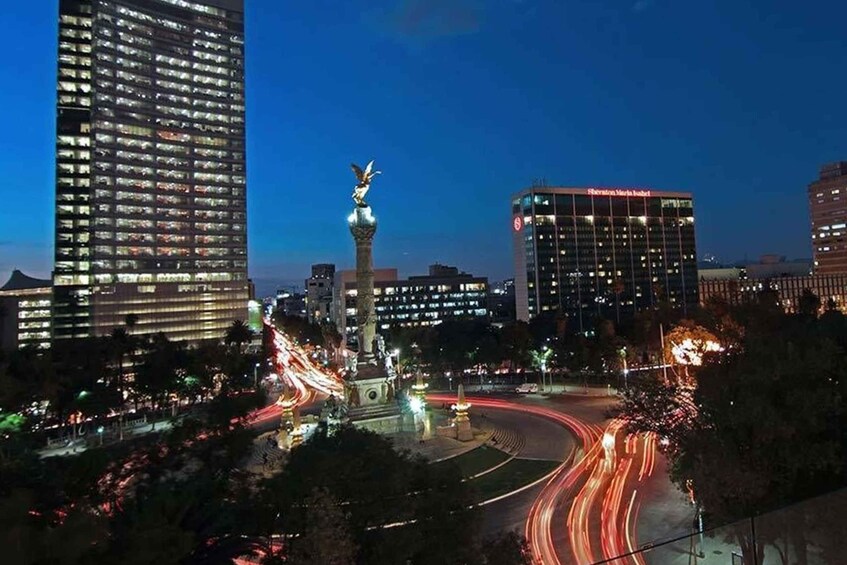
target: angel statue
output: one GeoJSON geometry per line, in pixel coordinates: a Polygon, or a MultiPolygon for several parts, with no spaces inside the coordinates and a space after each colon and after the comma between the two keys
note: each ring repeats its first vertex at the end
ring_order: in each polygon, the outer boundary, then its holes
{"type": "Polygon", "coordinates": [[[367,205],[364,200],[364,198],[370,187],[370,184],[374,176],[381,174],[381,171],[372,171],[374,162],[372,159],[363,171],[360,167],[355,164],[351,164],[352,169],[356,176],[359,182],[355,187],[352,197],[357,206],[366,207],[367,205]]]}

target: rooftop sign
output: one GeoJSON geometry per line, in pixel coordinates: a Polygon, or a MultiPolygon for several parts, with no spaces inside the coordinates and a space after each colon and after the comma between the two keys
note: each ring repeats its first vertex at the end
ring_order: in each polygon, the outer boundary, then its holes
{"type": "Polygon", "coordinates": [[[595,196],[626,197],[649,197],[652,195],[652,191],[648,190],[626,189],[602,189],[588,188],[587,191],[588,195],[595,196]]]}

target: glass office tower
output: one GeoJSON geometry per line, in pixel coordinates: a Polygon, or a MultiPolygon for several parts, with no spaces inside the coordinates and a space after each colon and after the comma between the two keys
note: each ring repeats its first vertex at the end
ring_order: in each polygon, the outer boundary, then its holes
{"type": "Polygon", "coordinates": [[[58,65],[54,338],[105,334],[124,323],[127,313],[139,316],[134,334],[164,332],[173,339],[197,340],[220,337],[234,319],[247,319],[246,197],[243,14],[243,0],[60,0],[58,65]]]}
{"type": "Polygon", "coordinates": [[[608,188],[566,188],[536,187],[514,195],[511,203],[515,269],[516,307],[518,320],[527,320],[546,311],[562,312],[567,316],[569,326],[579,331],[589,330],[598,317],[618,321],[665,300],[685,310],[698,304],[698,296],[693,201],[690,193],[608,188]]]}

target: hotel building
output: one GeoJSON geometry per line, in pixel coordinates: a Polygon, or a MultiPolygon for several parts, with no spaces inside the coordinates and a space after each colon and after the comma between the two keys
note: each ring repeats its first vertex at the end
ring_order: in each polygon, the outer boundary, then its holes
{"type": "Polygon", "coordinates": [[[543,312],[560,311],[567,315],[569,327],[578,331],[590,330],[596,318],[620,320],[664,300],[686,311],[698,303],[698,296],[693,201],[691,193],[619,188],[568,188],[534,187],[513,195],[511,202],[517,319],[526,321],[543,312]]]}
{"type": "Polygon", "coordinates": [[[54,339],[105,334],[124,323],[127,313],[139,316],[134,334],[165,333],[171,338],[195,341],[220,337],[233,320],[247,318],[248,285],[247,280],[243,0],[60,0],[57,97],[54,339]]]}
{"type": "Polygon", "coordinates": [[[808,188],[810,211],[812,244],[814,255],[814,270],[816,274],[826,274],[847,273],[847,162],[838,162],[821,166],[819,179],[811,183],[808,188]]]}

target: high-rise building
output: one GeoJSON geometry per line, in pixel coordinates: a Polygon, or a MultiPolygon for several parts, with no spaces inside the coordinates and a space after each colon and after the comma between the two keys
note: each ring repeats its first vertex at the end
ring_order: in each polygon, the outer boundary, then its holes
{"type": "Polygon", "coordinates": [[[15,269],[8,280],[0,289],[0,349],[7,351],[28,346],[46,348],[50,346],[51,338],[51,312],[53,292],[51,281],[30,277],[15,269]]]}
{"type": "Polygon", "coordinates": [[[666,301],[685,310],[697,304],[697,274],[693,204],[691,193],[615,188],[569,188],[535,187],[513,195],[511,202],[515,273],[516,315],[519,320],[527,320],[543,312],[563,312],[570,328],[579,331],[589,330],[597,317],[617,321],[631,316],[638,310],[666,301]]]}
{"type": "Polygon", "coordinates": [[[847,162],[842,161],[823,165],[820,170],[819,179],[811,183],[808,188],[808,194],[810,206],[812,244],[814,255],[814,271],[821,274],[847,273],[847,162]]]}
{"type": "Polygon", "coordinates": [[[247,319],[247,279],[243,0],[60,0],[58,62],[54,338],[105,334],[123,323],[128,313],[139,316],[133,333],[146,334],[162,331],[172,338],[190,340],[219,338],[234,319],[247,319]]]}
{"type": "Polygon", "coordinates": [[[306,304],[307,317],[310,322],[317,323],[325,323],[330,321],[330,314],[333,297],[333,285],[335,273],[335,264],[316,264],[311,266],[311,277],[305,281],[306,304]]]}
{"type": "MultiPolygon", "coordinates": [[[[437,264],[430,266],[428,275],[412,276],[405,280],[399,280],[396,269],[374,269],[374,297],[377,331],[385,331],[393,326],[408,327],[436,325],[446,320],[457,319],[488,319],[487,299],[489,287],[487,278],[474,276],[460,271],[456,268],[437,264]]],[[[336,271],[334,286],[333,320],[339,332],[346,337],[348,343],[354,345],[357,338],[356,304],[357,294],[355,270],[336,271]]]]}

